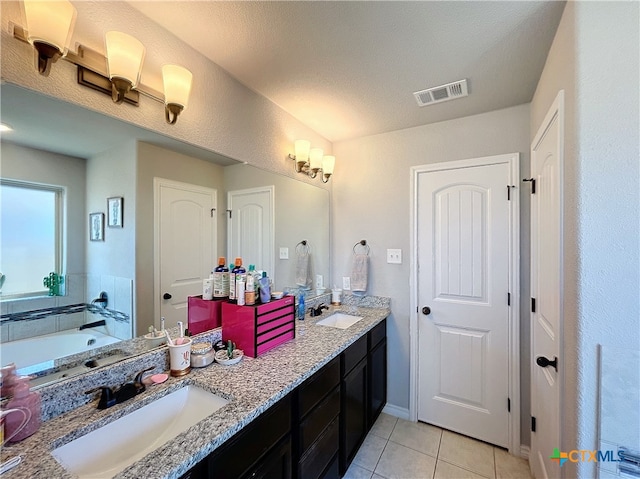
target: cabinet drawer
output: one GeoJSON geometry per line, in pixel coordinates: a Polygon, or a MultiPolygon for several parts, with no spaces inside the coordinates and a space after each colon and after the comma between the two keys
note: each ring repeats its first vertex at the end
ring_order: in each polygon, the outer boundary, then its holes
{"type": "Polygon", "coordinates": [[[334,458],[338,450],[339,438],[339,418],[336,417],[327,428],[317,441],[311,447],[303,457],[298,465],[298,477],[305,479],[315,479],[319,478],[334,458]]]}
{"type": "Polygon", "coordinates": [[[386,319],[385,319],[373,328],[369,333],[370,342],[369,345],[369,350],[373,349],[379,343],[386,337],[386,319]]]}
{"type": "Polygon", "coordinates": [[[340,409],[340,390],[337,386],[332,393],[310,413],[304,421],[300,425],[300,434],[299,438],[300,442],[300,454],[304,455],[307,450],[322,433],[329,423],[338,416],[340,409]]]}
{"type": "Polygon", "coordinates": [[[298,390],[299,412],[300,418],[304,417],[308,412],[326,396],[326,394],[339,384],[340,378],[340,358],[336,357],[330,363],[325,366],[310,379],[305,382],[298,390]]]}
{"type": "Polygon", "coordinates": [[[364,335],[354,343],[347,348],[343,353],[344,365],[344,375],[348,374],[367,354],[367,335],[364,335]]]}
{"type": "Polygon", "coordinates": [[[289,305],[293,305],[295,297],[293,296],[286,296],[279,300],[274,300],[268,303],[262,304],[256,307],[257,311],[257,315],[262,315],[283,307],[289,305]]]}

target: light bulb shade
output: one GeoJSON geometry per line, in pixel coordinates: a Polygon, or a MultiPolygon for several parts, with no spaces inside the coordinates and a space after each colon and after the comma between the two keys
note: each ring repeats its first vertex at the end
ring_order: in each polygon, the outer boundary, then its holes
{"type": "Polygon", "coordinates": [[[173,104],[181,106],[185,110],[188,104],[192,83],[193,74],[185,68],[177,65],[164,65],[162,68],[165,102],[166,105],[173,104]]]}
{"type": "Polygon", "coordinates": [[[119,79],[125,80],[131,83],[131,88],[135,88],[138,84],[140,79],[141,70],[145,55],[145,47],[135,38],[123,33],[114,31],[106,32],[105,38],[107,55],[108,76],[110,80],[119,79]]]}
{"type": "Polygon", "coordinates": [[[323,175],[325,176],[329,176],[333,174],[335,163],[335,156],[329,155],[323,157],[322,164],[323,175]]]}
{"type": "Polygon", "coordinates": [[[310,146],[310,142],[307,140],[296,140],[294,143],[294,148],[296,160],[297,163],[306,163],[309,158],[310,146]]]}
{"type": "Polygon", "coordinates": [[[63,55],[67,53],[74,27],[77,14],[75,7],[68,1],[40,1],[24,0],[24,10],[28,41],[34,46],[39,43],[44,43],[54,47],[63,55]]]}
{"type": "Polygon", "coordinates": [[[309,153],[309,157],[310,169],[316,171],[322,167],[323,151],[321,148],[311,148],[309,153]]]}

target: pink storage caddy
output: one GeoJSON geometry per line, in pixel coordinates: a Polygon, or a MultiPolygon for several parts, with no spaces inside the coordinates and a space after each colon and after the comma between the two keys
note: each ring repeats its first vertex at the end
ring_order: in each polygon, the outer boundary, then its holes
{"type": "Polygon", "coordinates": [[[192,335],[201,333],[221,326],[221,305],[226,301],[222,299],[203,300],[201,295],[197,296],[188,296],[188,327],[189,331],[192,335]]]}
{"type": "Polygon", "coordinates": [[[286,296],[281,299],[272,301],[268,303],[248,306],[247,305],[239,306],[235,304],[226,302],[222,304],[222,335],[223,341],[231,340],[235,342],[238,349],[242,349],[246,355],[254,358],[279,345],[294,338],[295,333],[294,296],[286,296]]]}

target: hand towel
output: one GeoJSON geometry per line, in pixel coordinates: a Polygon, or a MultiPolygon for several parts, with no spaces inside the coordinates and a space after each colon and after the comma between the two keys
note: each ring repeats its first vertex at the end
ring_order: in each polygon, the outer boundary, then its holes
{"type": "Polygon", "coordinates": [[[310,254],[307,250],[302,252],[298,253],[296,264],[296,272],[295,270],[296,283],[297,285],[305,288],[309,288],[311,284],[310,265],[310,254]]]}
{"type": "Polygon", "coordinates": [[[366,292],[368,279],[368,255],[364,254],[355,254],[353,258],[351,277],[351,288],[353,292],[366,292]]]}

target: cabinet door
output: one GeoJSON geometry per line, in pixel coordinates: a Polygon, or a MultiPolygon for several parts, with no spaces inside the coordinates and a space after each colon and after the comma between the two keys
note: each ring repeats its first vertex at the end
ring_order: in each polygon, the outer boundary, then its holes
{"type": "MultiPolygon", "coordinates": [[[[244,476],[243,479],[291,479],[292,475],[292,468],[291,445],[290,436],[287,436],[276,446],[244,476]]],[[[212,477],[215,477],[215,470],[212,477]]]]}
{"type": "Polygon", "coordinates": [[[340,456],[340,470],[341,474],[345,473],[358,450],[366,435],[367,431],[367,360],[366,357],[352,369],[350,373],[343,378],[341,386],[342,405],[341,410],[341,433],[340,456]]]}
{"type": "Polygon", "coordinates": [[[386,339],[383,340],[369,352],[369,407],[368,428],[370,429],[373,425],[384,407],[386,403],[387,391],[387,366],[386,343],[386,339]]]}

